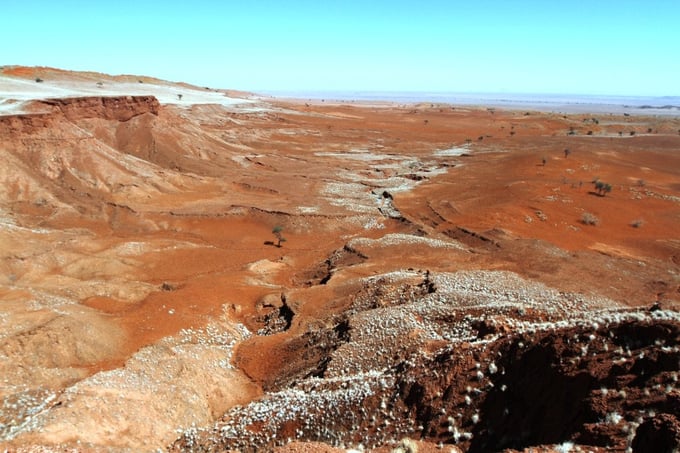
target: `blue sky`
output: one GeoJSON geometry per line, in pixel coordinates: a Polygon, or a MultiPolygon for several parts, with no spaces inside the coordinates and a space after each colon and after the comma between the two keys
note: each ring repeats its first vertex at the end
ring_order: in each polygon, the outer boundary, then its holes
{"type": "Polygon", "coordinates": [[[0,11],[0,64],[36,65],[119,74],[137,74],[213,87],[252,90],[312,90],[465,92],[633,95],[680,95],[680,0],[621,0],[561,1],[557,0],[381,1],[296,1],[148,1],[2,0],[0,11]]]}

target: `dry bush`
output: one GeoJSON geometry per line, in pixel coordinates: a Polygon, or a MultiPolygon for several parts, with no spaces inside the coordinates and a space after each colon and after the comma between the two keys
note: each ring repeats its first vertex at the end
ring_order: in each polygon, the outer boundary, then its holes
{"type": "Polygon", "coordinates": [[[599,219],[593,214],[586,212],[584,212],[581,218],[581,222],[586,225],[596,225],[599,223],[599,219]]]}
{"type": "Polygon", "coordinates": [[[643,226],[644,224],[644,220],[642,219],[636,219],[632,221],[630,225],[635,228],[639,228],[643,226]]]}

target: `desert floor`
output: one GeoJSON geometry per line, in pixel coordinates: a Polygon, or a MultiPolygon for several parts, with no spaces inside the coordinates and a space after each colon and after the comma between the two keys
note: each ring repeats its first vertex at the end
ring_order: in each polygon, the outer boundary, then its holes
{"type": "MultiPolygon", "coordinates": [[[[0,171],[0,440],[9,450],[40,451],[100,450],[111,451],[274,449],[297,439],[335,447],[388,449],[410,436],[433,450],[440,443],[466,451],[493,451],[573,441],[597,449],[612,441],[621,452],[632,445],[635,429],[654,415],[607,400],[622,418],[614,420],[625,434],[589,427],[587,420],[554,434],[498,439],[478,420],[491,396],[469,403],[464,382],[447,393],[441,382],[430,382],[418,395],[437,394],[453,413],[433,415],[406,397],[406,376],[428,369],[445,350],[454,370],[477,380],[482,393],[492,395],[494,356],[522,335],[526,344],[564,338],[586,336],[586,323],[605,348],[609,337],[603,326],[632,322],[665,327],[663,340],[618,345],[651,356],[677,344],[680,292],[680,119],[672,117],[545,113],[430,104],[407,105],[274,99],[139,78],[7,66],[0,77],[0,151],[3,161],[0,171]],[[343,408],[333,426],[318,406],[343,408]],[[610,184],[610,193],[598,194],[594,181],[610,184]],[[280,415],[298,404],[307,407],[286,418],[280,415]],[[285,240],[279,248],[273,229],[278,225],[285,240]],[[232,429],[240,435],[216,436],[232,429]],[[486,377],[474,378],[481,366],[486,377]]],[[[587,387],[590,392],[634,385],[622,378],[640,371],[607,370],[587,387]]],[[[640,386],[639,404],[657,405],[680,397],[675,387],[655,399],[640,386]]],[[[677,356],[676,363],[650,371],[665,392],[678,368],[677,356]]],[[[615,360],[614,347],[599,351],[599,369],[615,360]]],[[[289,452],[323,447],[313,444],[289,444],[289,452]]]]}

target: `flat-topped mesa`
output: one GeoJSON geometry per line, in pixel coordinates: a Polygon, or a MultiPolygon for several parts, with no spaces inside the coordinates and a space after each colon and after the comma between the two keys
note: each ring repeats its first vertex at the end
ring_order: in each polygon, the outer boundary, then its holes
{"type": "Polygon", "coordinates": [[[146,113],[151,113],[157,116],[160,109],[160,103],[155,97],[146,95],[148,96],[82,97],[55,98],[38,101],[41,103],[57,107],[65,116],[68,120],[76,120],[88,118],[98,118],[110,120],[126,121],[136,116],[146,113]]]}

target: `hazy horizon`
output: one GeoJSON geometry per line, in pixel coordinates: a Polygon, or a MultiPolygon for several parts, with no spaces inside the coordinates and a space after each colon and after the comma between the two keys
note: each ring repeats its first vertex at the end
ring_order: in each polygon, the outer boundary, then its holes
{"type": "Polygon", "coordinates": [[[543,93],[626,96],[680,96],[676,75],[680,73],[680,62],[674,56],[680,44],[677,22],[680,17],[680,3],[669,0],[642,1],[610,0],[565,6],[554,2],[485,0],[470,2],[434,0],[426,3],[411,1],[378,1],[367,4],[354,0],[331,4],[301,0],[283,3],[270,1],[243,3],[198,0],[194,2],[125,0],[112,4],[38,0],[3,4],[4,21],[0,36],[6,44],[0,65],[46,66],[112,74],[136,74],[218,88],[252,91],[374,91],[500,93],[543,93]]]}
{"type": "Polygon", "coordinates": [[[510,98],[522,98],[526,97],[537,98],[561,98],[567,100],[571,100],[583,98],[583,100],[601,98],[605,100],[613,100],[618,99],[625,100],[666,99],[680,101],[680,95],[633,95],[599,94],[540,92],[515,92],[469,91],[438,91],[416,90],[295,90],[261,90],[254,93],[277,95],[308,94],[314,97],[329,94],[337,94],[349,99],[353,94],[362,97],[376,95],[383,97],[446,97],[452,96],[469,97],[497,97],[501,99],[505,97],[510,98]]]}
{"type": "Polygon", "coordinates": [[[400,104],[429,103],[457,106],[475,106],[546,111],[568,113],[628,113],[650,115],[663,115],[680,116],[680,96],[624,96],[602,95],[583,95],[544,93],[509,93],[401,92],[321,91],[265,91],[258,94],[282,98],[320,100],[347,102],[387,102],[400,104]]]}

